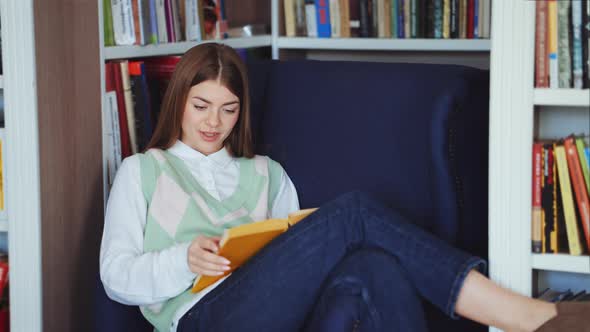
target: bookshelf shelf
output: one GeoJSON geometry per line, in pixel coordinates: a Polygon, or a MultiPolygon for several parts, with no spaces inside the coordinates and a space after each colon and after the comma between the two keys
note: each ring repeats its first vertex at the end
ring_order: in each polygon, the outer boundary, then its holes
{"type": "MultiPolygon", "coordinates": [[[[104,57],[106,60],[119,59],[124,59],[155,56],[162,56],[167,55],[182,54],[192,47],[203,42],[180,42],[178,43],[168,43],[155,45],[137,46],[124,46],[104,47],[104,57]]],[[[217,40],[209,40],[204,42],[220,42],[228,45],[234,48],[249,48],[271,46],[271,39],[270,35],[262,35],[260,36],[237,38],[233,38],[217,40]]]]}
{"type": "Polygon", "coordinates": [[[490,39],[396,39],[374,38],[319,38],[297,37],[279,37],[277,41],[278,48],[285,49],[322,49],[326,50],[389,51],[395,50],[400,51],[457,51],[480,52],[486,52],[490,51],[490,39]]]}
{"type": "Polygon", "coordinates": [[[534,89],[533,101],[535,105],[552,106],[565,106],[586,107],[590,107],[590,89],[543,89],[534,89]]]}
{"type": "Polygon", "coordinates": [[[532,254],[532,268],[540,270],[544,270],[590,274],[590,256],[575,256],[564,254],[532,254]]]}

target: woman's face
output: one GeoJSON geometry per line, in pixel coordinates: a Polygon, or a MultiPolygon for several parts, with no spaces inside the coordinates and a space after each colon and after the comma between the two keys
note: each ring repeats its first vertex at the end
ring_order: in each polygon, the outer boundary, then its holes
{"type": "Polygon", "coordinates": [[[208,80],[191,87],[185,105],[182,122],[182,132],[181,141],[196,150],[206,155],[214,153],[223,148],[225,139],[229,136],[239,118],[240,106],[239,98],[218,82],[214,80],[208,80]]]}

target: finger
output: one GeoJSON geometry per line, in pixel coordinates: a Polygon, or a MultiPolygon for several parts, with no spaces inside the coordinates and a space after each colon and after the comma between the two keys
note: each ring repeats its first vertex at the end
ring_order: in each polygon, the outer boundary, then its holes
{"type": "Polygon", "coordinates": [[[201,251],[203,252],[199,255],[198,255],[201,259],[203,261],[218,265],[227,266],[228,266],[232,263],[230,261],[223,257],[206,251],[201,251]]]}
{"type": "Polygon", "coordinates": [[[210,238],[206,238],[204,237],[199,239],[198,243],[201,248],[207,250],[211,252],[217,252],[219,248],[215,241],[214,241],[210,238]]]}

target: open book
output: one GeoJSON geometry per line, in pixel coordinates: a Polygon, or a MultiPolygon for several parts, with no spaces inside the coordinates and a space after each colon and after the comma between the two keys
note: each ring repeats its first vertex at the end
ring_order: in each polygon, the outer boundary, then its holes
{"type": "Polygon", "coordinates": [[[273,239],[287,230],[291,226],[295,224],[318,209],[312,208],[297,211],[290,214],[284,219],[270,219],[238,226],[225,230],[220,241],[219,250],[217,254],[227,259],[231,262],[230,269],[222,275],[216,276],[198,276],[195,280],[191,291],[195,293],[200,291],[232,272],[237,268],[244,264],[249,258],[253,256],[273,239]]]}

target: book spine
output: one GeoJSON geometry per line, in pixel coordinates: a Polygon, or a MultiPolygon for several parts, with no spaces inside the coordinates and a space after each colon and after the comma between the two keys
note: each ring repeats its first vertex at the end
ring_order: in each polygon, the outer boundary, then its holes
{"type": "Polygon", "coordinates": [[[113,20],[111,2],[110,0],[103,0],[103,7],[104,11],[103,16],[104,40],[104,46],[114,46],[115,44],[113,28],[113,20]]]}
{"type": "Polygon", "coordinates": [[[459,0],[459,38],[464,39],[467,37],[467,0],[459,0]]]}
{"type": "MultiPolygon", "coordinates": [[[[307,36],[306,20],[305,11],[305,4],[304,0],[295,0],[295,26],[296,30],[295,32],[296,36],[307,36]]],[[[348,4],[348,0],[341,0],[341,1],[346,3],[347,4],[348,4]]]]}
{"type": "Polygon", "coordinates": [[[305,7],[306,17],[306,21],[307,31],[308,37],[317,37],[317,28],[316,9],[315,5],[312,0],[311,2],[306,1],[305,7]]]}
{"type": "Polygon", "coordinates": [[[580,219],[582,226],[582,230],[586,240],[588,250],[590,250],[590,203],[582,172],[580,165],[580,161],[575,143],[574,138],[570,136],[564,141],[564,145],[568,161],[568,166],[577,204],[580,219]]]}
{"type": "Polygon", "coordinates": [[[331,36],[330,16],[328,0],[315,0],[317,29],[318,37],[323,38],[330,38],[331,36]]]}
{"type": "Polygon", "coordinates": [[[287,37],[292,37],[296,36],[295,17],[295,15],[294,0],[285,0],[283,1],[285,32],[287,37]]]}
{"type": "Polygon", "coordinates": [[[340,0],[330,0],[329,3],[330,22],[331,32],[331,37],[336,38],[340,38],[341,27],[340,22],[340,16],[341,16],[339,4],[340,0]]]}
{"type": "Polygon", "coordinates": [[[554,170],[555,166],[553,160],[553,149],[552,144],[545,144],[543,147],[543,153],[542,200],[542,207],[543,213],[542,217],[543,233],[543,253],[556,253],[558,249],[554,247],[557,241],[556,236],[556,220],[553,206],[555,198],[554,194],[555,186],[555,175],[554,170]]]}
{"type": "Polygon", "coordinates": [[[547,4],[544,0],[536,3],[536,22],[535,26],[536,30],[535,37],[535,85],[539,88],[548,88],[547,51],[546,41],[547,33],[546,29],[547,25],[547,4]]]}
{"type": "Polygon", "coordinates": [[[158,24],[157,17],[156,0],[149,0],[150,25],[150,29],[149,42],[152,44],[157,44],[159,43],[158,36],[158,24]]]}
{"type": "Polygon", "coordinates": [[[129,131],[130,145],[131,149],[131,153],[134,154],[138,152],[137,135],[136,135],[134,109],[131,87],[129,71],[128,65],[128,61],[125,60],[120,62],[122,85],[124,94],[125,110],[127,117],[127,126],[129,131]]]}
{"type": "Polygon", "coordinates": [[[398,33],[398,19],[397,15],[398,11],[398,0],[391,0],[391,4],[390,11],[391,18],[390,22],[391,28],[392,38],[399,38],[398,33]]]}
{"type": "Polygon", "coordinates": [[[115,43],[117,45],[132,45],[136,42],[133,19],[132,5],[131,0],[111,0],[111,5],[113,21],[113,27],[115,43]]]}
{"type": "Polygon", "coordinates": [[[576,145],[580,159],[580,163],[582,171],[585,181],[587,191],[590,195],[590,162],[587,157],[584,150],[584,144],[583,139],[578,137],[576,140],[576,145]]]}
{"type": "Polygon", "coordinates": [[[117,96],[117,106],[120,129],[122,159],[131,155],[131,150],[129,138],[129,133],[127,117],[125,107],[125,101],[123,85],[122,81],[121,68],[120,64],[117,62],[108,62],[105,67],[105,71],[107,71],[107,82],[108,80],[108,72],[112,73],[111,78],[112,76],[114,90],[117,96]]]}
{"type": "Polygon", "coordinates": [[[359,3],[359,15],[360,27],[359,36],[362,37],[370,37],[370,33],[369,12],[368,14],[369,6],[369,1],[367,0],[360,0],[359,3]]]}
{"type": "Polygon", "coordinates": [[[584,72],[583,68],[582,51],[582,1],[573,1],[571,4],[572,8],[571,12],[572,24],[572,34],[573,36],[572,41],[573,55],[572,59],[573,87],[577,89],[582,89],[584,84],[583,74],[584,72]]]}
{"type": "Polygon", "coordinates": [[[405,4],[404,5],[404,14],[403,12],[404,20],[404,38],[411,38],[411,23],[412,25],[411,16],[411,1],[413,0],[404,0],[405,4]]]}
{"type": "Polygon", "coordinates": [[[558,20],[557,9],[557,0],[550,0],[547,2],[548,10],[548,29],[547,33],[548,47],[549,75],[549,87],[554,89],[559,87],[559,83],[558,79],[559,75],[558,56],[557,50],[558,48],[558,29],[557,24],[558,20]]]}
{"type": "Polygon", "coordinates": [[[568,171],[568,167],[566,154],[564,146],[560,144],[555,147],[555,152],[557,165],[557,169],[560,185],[562,200],[563,211],[565,218],[566,229],[569,248],[569,253],[572,255],[581,255],[582,252],[580,243],[576,217],[571,189],[571,185],[568,171]]]}
{"type": "Polygon", "coordinates": [[[407,0],[398,0],[398,9],[397,18],[398,26],[397,24],[398,32],[398,37],[401,38],[405,38],[405,7],[407,4],[407,0]]]}
{"type": "Polygon", "coordinates": [[[156,0],[156,17],[157,21],[158,39],[159,43],[165,43],[169,42],[167,28],[165,8],[165,0],[156,0]]]}
{"type": "Polygon", "coordinates": [[[132,14],[135,37],[135,44],[138,45],[143,45],[142,27],[141,20],[141,13],[139,5],[139,0],[132,0],[132,10],[133,16],[132,14]]]}
{"type": "Polygon", "coordinates": [[[187,41],[200,41],[202,36],[200,28],[198,0],[186,0],[185,5],[185,21],[186,19],[185,28],[185,33],[187,41]]]}
{"type": "Polygon", "coordinates": [[[570,46],[570,40],[569,36],[570,30],[570,16],[569,14],[571,2],[567,1],[558,1],[558,44],[557,48],[558,56],[558,68],[559,72],[558,80],[559,88],[571,88],[571,69],[570,46]]]}
{"type": "Polygon", "coordinates": [[[541,198],[542,164],[542,143],[534,143],[533,148],[533,158],[532,201],[532,251],[536,253],[542,252],[542,224],[541,226],[542,219],[541,198]]]}
{"type": "Polygon", "coordinates": [[[450,13],[450,0],[443,0],[443,14],[442,33],[442,37],[446,39],[450,39],[450,20],[451,22],[450,13]]]}
{"type": "Polygon", "coordinates": [[[443,15],[442,0],[434,0],[434,38],[438,39],[442,38],[443,30],[442,23],[443,25],[443,15]]]}
{"type": "Polygon", "coordinates": [[[459,3],[458,5],[459,0],[451,0],[450,15],[450,37],[454,39],[458,38],[459,36],[459,3]]]}

